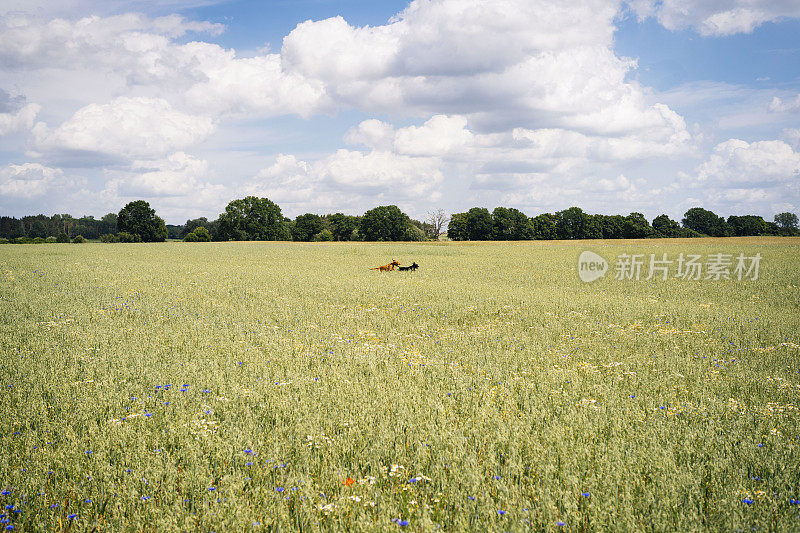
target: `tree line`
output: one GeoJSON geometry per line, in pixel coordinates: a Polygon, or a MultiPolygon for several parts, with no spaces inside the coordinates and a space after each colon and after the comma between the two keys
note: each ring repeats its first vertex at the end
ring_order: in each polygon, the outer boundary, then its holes
{"type": "Polygon", "coordinates": [[[321,215],[306,213],[292,219],[283,216],[279,206],[267,198],[250,196],[230,202],[216,220],[210,221],[204,217],[188,220],[182,225],[167,225],[144,200],[131,201],[117,213],[109,213],[99,219],[89,216],[75,218],[66,214],[26,216],[19,218],[0,216],[0,242],[24,243],[31,242],[83,242],[88,239],[106,242],[162,242],[168,239],[178,239],[190,242],[240,240],[349,241],[420,241],[437,239],[445,233],[451,240],[504,240],[607,239],[669,237],[799,235],[797,215],[788,212],[777,214],[771,223],[756,215],[730,216],[726,219],[700,207],[689,208],[680,223],[664,215],[657,216],[651,223],[640,213],[617,215],[590,214],[577,207],[530,217],[515,208],[497,207],[492,212],[482,206],[449,216],[441,209],[428,213],[424,221],[414,220],[394,205],[379,206],[358,217],[341,213],[321,215]]]}
{"type": "Polygon", "coordinates": [[[727,220],[711,211],[698,207],[688,209],[680,223],[663,214],[653,219],[652,224],[640,213],[634,212],[626,216],[616,215],[588,214],[577,206],[553,213],[544,213],[531,218],[514,208],[497,207],[490,213],[487,208],[475,207],[464,213],[456,213],[451,216],[447,234],[452,240],[511,240],[596,239],[697,237],[708,236],[716,237],[778,235],[784,236],[799,235],[797,215],[787,212],[775,215],[774,222],[769,222],[757,215],[729,216],[727,220]]]}

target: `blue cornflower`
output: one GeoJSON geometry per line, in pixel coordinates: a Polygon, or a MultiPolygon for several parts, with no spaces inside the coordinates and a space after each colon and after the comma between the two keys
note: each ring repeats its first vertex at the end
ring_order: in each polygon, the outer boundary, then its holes
{"type": "Polygon", "coordinates": [[[54,503],[49,506],[51,508],[56,508],[60,505],[58,503],[54,503]]]}
{"type": "Polygon", "coordinates": [[[242,450],[245,451],[243,452],[247,454],[251,454],[253,453],[251,449],[247,448],[249,449],[242,450]]]}
{"type": "Polygon", "coordinates": [[[212,491],[216,490],[216,487],[208,487],[210,488],[207,490],[212,491]]]}
{"type": "Polygon", "coordinates": [[[800,500],[790,499],[789,503],[792,504],[796,505],[800,505],[800,500]]]}
{"type": "Polygon", "coordinates": [[[202,389],[201,392],[204,393],[210,393],[211,391],[207,389],[202,389]]]}
{"type": "Polygon", "coordinates": [[[410,481],[409,482],[411,483],[415,483],[419,480],[416,478],[412,478],[408,480],[410,481]]]}
{"type": "Polygon", "coordinates": [[[749,505],[753,503],[753,500],[749,498],[745,498],[741,501],[743,501],[743,503],[749,505]]]}
{"type": "Polygon", "coordinates": [[[555,526],[563,527],[565,524],[565,522],[559,521],[555,523],[557,525],[555,526]]]}
{"type": "Polygon", "coordinates": [[[280,493],[280,492],[284,492],[285,489],[282,487],[277,487],[275,490],[280,493]]]}
{"type": "Polygon", "coordinates": [[[153,416],[152,413],[145,413],[145,415],[143,416],[149,417],[153,416]]]}
{"type": "Polygon", "coordinates": [[[0,495],[6,496],[11,494],[11,491],[7,490],[3,490],[5,491],[0,492],[0,495]]]}
{"type": "Polygon", "coordinates": [[[405,526],[409,525],[409,521],[407,520],[402,520],[398,519],[396,523],[400,526],[405,526]]]}
{"type": "Polygon", "coordinates": [[[475,499],[475,497],[473,496],[468,496],[468,498],[470,501],[474,501],[475,499]]]}
{"type": "Polygon", "coordinates": [[[498,480],[502,478],[500,477],[502,476],[497,475],[493,476],[493,478],[494,480],[498,480]]]}
{"type": "Polygon", "coordinates": [[[92,503],[92,500],[90,499],[86,499],[85,498],[84,503],[92,503]]]}
{"type": "Polygon", "coordinates": [[[760,448],[763,447],[763,443],[760,443],[756,445],[760,448]]]}
{"type": "Polygon", "coordinates": [[[501,509],[497,511],[498,514],[502,516],[502,515],[506,514],[506,511],[501,509]]]}
{"type": "Polygon", "coordinates": [[[77,518],[77,514],[71,514],[66,517],[71,520],[77,518]]]}
{"type": "Polygon", "coordinates": [[[587,497],[587,498],[591,496],[591,493],[589,492],[584,492],[583,491],[582,496],[587,497]]]}
{"type": "Polygon", "coordinates": [[[4,528],[9,531],[10,531],[14,529],[14,526],[12,525],[8,525],[4,528]]]}
{"type": "Polygon", "coordinates": [[[9,504],[5,506],[5,509],[10,510],[14,508],[14,504],[9,504]]]}
{"type": "Polygon", "coordinates": [[[250,462],[248,462],[244,464],[246,465],[244,466],[250,466],[254,463],[250,462]]]}
{"type": "Polygon", "coordinates": [[[150,499],[150,497],[148,496],[142,496],[141,499],[143,501],[149,501],[150,499]]]}
{"type": "Polygon", "coordinates": [[[659,409],[663,410],[667,408],[665,406],[661,406],[660,405],[659,409]]]}

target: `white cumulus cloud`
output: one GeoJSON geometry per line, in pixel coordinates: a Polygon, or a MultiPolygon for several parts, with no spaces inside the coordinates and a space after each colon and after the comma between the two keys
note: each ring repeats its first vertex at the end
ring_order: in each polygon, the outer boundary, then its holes
{"type": "Polygon", "coordinates": [[[713,181],[723,184],[739,184],[739,187],[746,187],[748,183],[753,187],[765,184],[796,183],[800,177],[800,154],[783,141],[775,140],[759,141],[750,143],[737,139],[731,139],[717,145],[708,159],[697,168],[697,179],[702,182],[713,181]]]}
{"type": "Polygon", "coordinates": [[[38,163],[26,163],[21,165],[9,164],[0,169],[0,194],[15,198],[28,199],[43,196],[54,186],[64,185],[64,174],[62,170],[45,166],[38,163]]]}
{"type": "Polygon", "coordinates": [[[44,152],[55,151],[76,151],[95,152],[123,158],[149,158],[163,156],[171,152],[189,147],[207,138],[215,129],[213,121],[207,117],[186,114],[176,110],[165,100],[141,97],[119,97],[106,104],[91,104],[80,109],[68,120],[56,128],[49,130],[45,124],[38,124],[35,129],[37,149],[44,152]]]}
{"type": "Polygon", "coordinates": [[[627,4],[642,18],[653,16],[667,29],[673,30],[691,27],[704,36],[724,36],[739,33],[749,33],[765,22],[777,21],[782,18],[800,17],[800,4],[794,0],[627,0],[627,4]]]}

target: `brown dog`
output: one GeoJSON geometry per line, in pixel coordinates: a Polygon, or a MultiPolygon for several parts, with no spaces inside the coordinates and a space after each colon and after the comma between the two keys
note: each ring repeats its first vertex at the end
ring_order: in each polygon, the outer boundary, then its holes
{"type": "Polygon", "coordinates": [[[400,266],[399,262],[393,259],[389,264],[380,266],[379,267],[369,268],[372,270],[378,270],[381,272],[394,270],[395,265],[396,266],[400,266]]]}

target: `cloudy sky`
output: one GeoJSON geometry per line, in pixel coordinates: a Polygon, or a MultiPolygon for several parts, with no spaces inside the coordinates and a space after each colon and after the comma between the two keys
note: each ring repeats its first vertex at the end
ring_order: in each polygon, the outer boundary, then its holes
{"type": "Polygon", "coordinates": [[[800,4],[795,0],[471,0],[133,0],[0,0],[0,215],[64,213],[101,216],[137,199],[146,199],[169,224],[201,216],[215,218],[230,200],[248,195],[268,196],[290,217],[307,212],[360,214],[377,205],[395,204],[416,218],[437,207],[456,213],[474,206],[518,208],[531,216],[576,205],[596,214],[642,212],[650,219],[664,212],[679,220],[688,207],[703,206],[722,215],[800,212],[800,4]]]}

